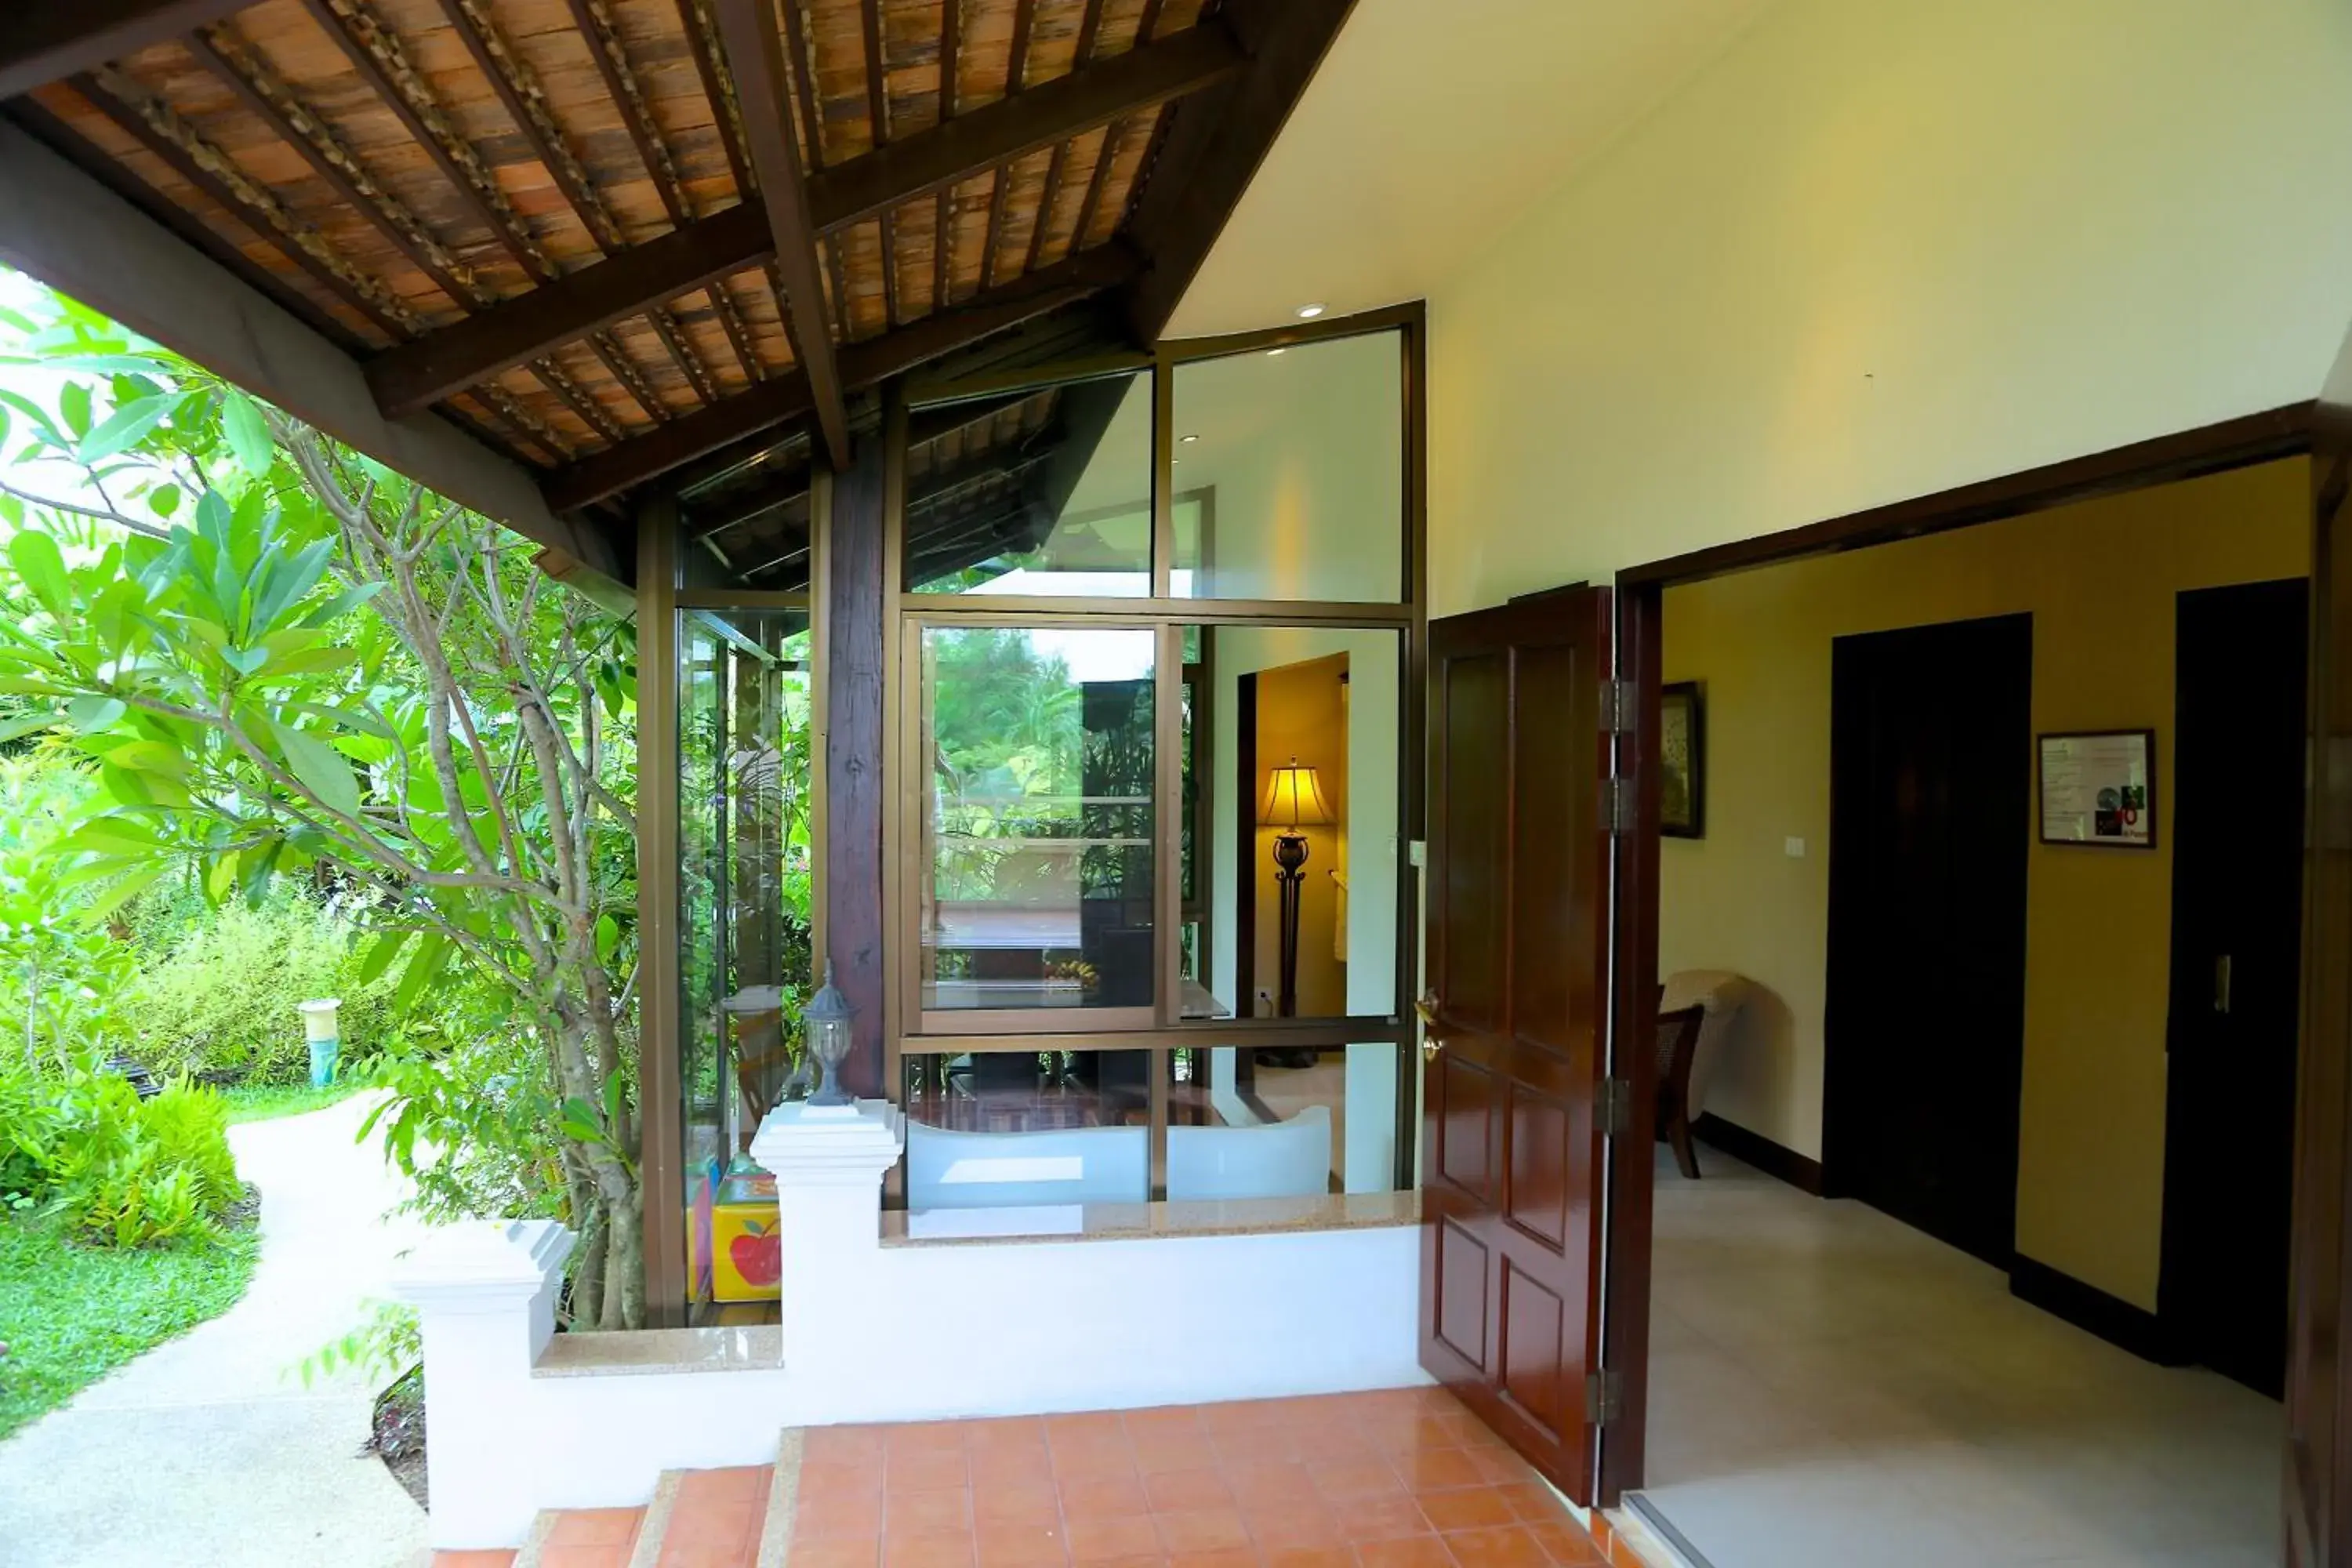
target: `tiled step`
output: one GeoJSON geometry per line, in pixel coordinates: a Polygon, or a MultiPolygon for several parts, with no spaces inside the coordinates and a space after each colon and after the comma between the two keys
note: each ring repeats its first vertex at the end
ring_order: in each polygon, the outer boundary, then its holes
{"type": "Polygon", "coordinates": [[[642,1508],[542,1510],[525,1543],[514,1558],[513,1568],[626,1568],[648,1510],[642,1508]]]}

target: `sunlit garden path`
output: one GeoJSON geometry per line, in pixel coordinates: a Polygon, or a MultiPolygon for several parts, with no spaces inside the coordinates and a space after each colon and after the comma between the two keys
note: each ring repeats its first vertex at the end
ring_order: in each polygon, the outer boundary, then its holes
{"type": "Polygon", "coordinates": [[[359,1322],[364,1300],[383,1296],[388,1268],[415,1228],[383,1217],[403,1191],[374,1146],[355,1145],[354,1134],[374,1097],[362,1096],[313,1112],[235,1126],[229,1133],[241,1176],[262,1189],[262,1257],[247,1295],[230,1311],[126,1365],[0,1446],[0,1557],[5,1568],[222,1568],[247,1564],[408,1568],[425,1542],[425,1517],[377,1458],[360,1450],[369,1433],[371,1397],[367,1384],[347,1373],[303,1385],[294,1364],[359,1322]]]}

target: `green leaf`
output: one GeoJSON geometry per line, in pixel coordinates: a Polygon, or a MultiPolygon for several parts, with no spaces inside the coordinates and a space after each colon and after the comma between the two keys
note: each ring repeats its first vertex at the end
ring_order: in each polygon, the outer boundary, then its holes
{"type": "Polygon", "coordinates": [[[110,730],[124,717],[128,708],[121,700],[95,693],[75,698],[67,707],[67,716],[75,730],[86,733],[102,732],[110,730]]]}
{"type": "Polygon", "coordinates": [[[19,714],[0,723],[0,743],[12,742],[28,734],[57,727],[63,720],[63,715],[56,711],[37,711],[19,714]]]}
{"type": "Polygon", "coordinates": [[[428,932],[424,935],[409,963],[394,993],[394,1008],[405,1014],[423,992],[437,975],[447,955],[449,945],[447,938],[437,932],[428,932]]]}
{"type": "Polygon", "coordinates": [[[78,441],[89,431],[91,414],[91,393],[87,384],[72,381],[62,389],[59,399],[59,411],[68,431],[78,441]]]}
{"type": "Polygon", "coordinates": [[[60,551],[54,538],[37,530],[22,530],[14,534],[7,546],[9,560],[19,576],[52,616],[64,622],[71,618],[71,583],[60,551]]]}
{"type": "Polygon", "coordinates": [[[361,808],[358,784],[346,759],[324,740],[285,724],[273,725],[281,750],[291,772],[303,785],[333,811],[354,817],[361,808]]]}
{"type": "Polygon", "coordinates": [[[117,406],[111,415],[80,441],[75,456],[84,465],[94,464],[121,452],[144,437],[172,411],[179,400],[176,395],[143,397],[117,406]]]}
{"type": "Polygon", "coordinates": [[[620,931],[618,921],[609,911],[599,916],[593,930],[594,948],[599,963],[610,963],[619,942],[620,931]]]}
{"type": "Polygon", "coordinates": [[[405,945],[411,933],[404,929],[383,931],[373,941],[362,954],[356,970],[356,977],[362,984],[371,984],[387,972],[393,961],[405,945]]]}
{"type": "Polygon", "coordinates": [[[274,461],[275,446],[264,417],[254,402],[234,387],[223,386],[224,432],[238,465],[256,478],[266,478],[274,461]]]}
{"type": "Polygon", "coordinates": [[[177,509],[182,495],[177,486],[166,484],[156,488],[149,496],[150,504],[158,516],[169,518],[177,509]]]}

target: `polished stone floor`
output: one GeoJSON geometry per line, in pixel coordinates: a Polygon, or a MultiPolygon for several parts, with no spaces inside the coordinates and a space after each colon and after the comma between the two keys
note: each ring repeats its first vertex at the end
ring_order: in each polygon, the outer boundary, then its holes
{"type": "Polygon", "coordinates": [[[1658,1170],[1647,1501],[1715,1568],[2006,1568],[2012,1564],[2100,1568],[2246,1568],[2275,1563],[2282,1439],[2281,1406],[2206,1371],[2158,1369],[2009,1296],[2005,1275],[1858,1203],[1817,1201],[1703,1146],[1701,1182],[1685,1182],[1663,1155],[1658,1170]]]}

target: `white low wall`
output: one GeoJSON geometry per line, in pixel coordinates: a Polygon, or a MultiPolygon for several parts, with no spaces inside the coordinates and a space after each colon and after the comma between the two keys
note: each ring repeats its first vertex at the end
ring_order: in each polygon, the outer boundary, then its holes
{"type": "Polygon", "coordinates": [[[776,1174],[786,1279],[781,1328],[635,1336],[655,1357],[705,1356],[710,1370],[583,1369],[575,1355],[544,1367],[553,1290],[570,1239],[548,1222],[448,1227],[406,1261],[397,1288],[424,1311],[433,1544],[446,1548],[517,1545],[539,1509],[643,1504],[664,1469],[769,1462],[784,1426],[1147,1406],[1401,1386],[1430,1381],[1417,1363],[1418,1232],[1412,1226],[1128,1239],[881,1244],[879,1184],[902,1142],[897,1110],[869,1100],[852,1118],[806,1122],[772,1114],[752,1152],[776,1174]],[[778,1363],[749,1364],[774,1346],[778,1363]]]}

